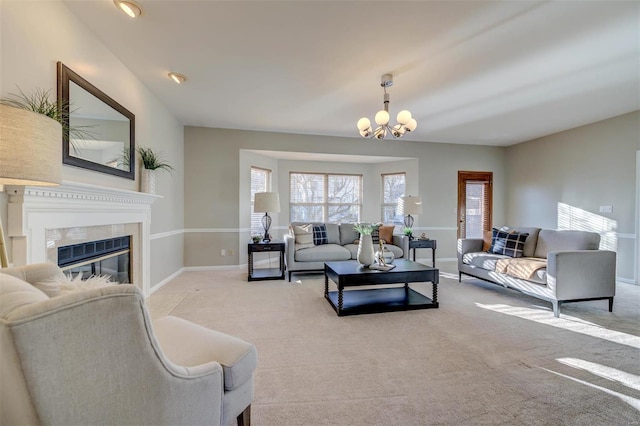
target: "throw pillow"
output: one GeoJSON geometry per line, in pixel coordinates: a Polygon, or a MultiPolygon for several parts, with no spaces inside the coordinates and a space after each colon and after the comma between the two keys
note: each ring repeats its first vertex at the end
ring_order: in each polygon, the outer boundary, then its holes
{"type": "Polygon", "coordinates": [[[313,241],[314,245],[319,245],[328,244],[328,240],[327,231],[325,224],[321,224],[319,225],[313,225],[313,241]]]}
{"type": "Polygon", "coordinates": [[[492,247],[492,253],[504,255],[516,258],[522,257],[525,241],[529,234],[527,233],[521,233],[498,231],[492,247]]]}
{"type": "Polygon", "coordinates": [[[313,241],[313,228],[311,224],[299,226],[295,225],[292,228],[295,238],[295,250],[309,248],[314,246],[313,241]]]}
{"type": "Polygon", "coordinates": [[[375,246],[379,244],[380,236],[379,231],[379,227],[377,227],[372,231],[371,235],[372,237],[372,241],[374,245],[375,246]]]}
{"type": "Polygon", "coordinates": [[[487,252],[489,252],[493,242],[493,232],[491,231],[483,231],[483,246],[482,251],[487,252]]]}
{"type": "Polygon", "coordinates": [[[396,226],[392,225],[383,225],[379,227],[379,238],[385,242],[387,244],[392,244],[393,242],[393,232],[396,226]]]}

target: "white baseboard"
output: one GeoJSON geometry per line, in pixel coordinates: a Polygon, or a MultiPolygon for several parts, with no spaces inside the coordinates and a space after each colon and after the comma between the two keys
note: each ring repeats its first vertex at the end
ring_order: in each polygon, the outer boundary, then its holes
{"type": "Polygon", "coordinates": [[[181,274],[185,269],[186,268],[182,268],[180,269],[164,279],[157,284],[150,288],[148,297],[149,296],[150,296],[155,292],[172,280],[181,274]]]}

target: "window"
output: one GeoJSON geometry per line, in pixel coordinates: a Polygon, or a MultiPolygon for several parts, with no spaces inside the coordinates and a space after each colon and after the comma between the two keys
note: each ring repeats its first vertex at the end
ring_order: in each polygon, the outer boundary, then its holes
{"type": "Polygon", "coordinates": [[[304,173],[290,172],[290,221],[307,222],[355,222],[359,221],[362,203],[362,175],[356,175],[312,173],[304,173]]]}
{"type": "Polygon", "coordinates": [[[254,213],[254,208],[255,194],[261,192],[271,192],[271,170],[251,166],[251,171],[251,234],[260,234],[264,233],[264,228],[261,220],[264,213],[254,213]]]}
{"type": "Polygon", "coordinates": [[[398,200],[400,197],[404,196],[406,187],[405,183],[406,177],[404,171],[403,173],[385,174],[382,175],[382,218],[383,223],[399,225],[403,225],[403,217],[397,212],[398,200]]]}

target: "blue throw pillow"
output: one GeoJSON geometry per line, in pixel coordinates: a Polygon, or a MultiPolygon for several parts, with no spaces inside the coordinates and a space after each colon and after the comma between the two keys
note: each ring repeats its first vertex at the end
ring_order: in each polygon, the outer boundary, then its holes
{"type": "Polygon", "coordinates": [[[328,244],[328,240],[326,227],[324,223],[320,225],[313,225],[313,239],[314,245],[319,245],[328,244]]]}
{"type": "Polygon", "coordinates": [[[497,230],[493,228],[492,243],[490,250],[491,253],[509,256],[515,258],[523,257],[523,251],[526,238],[530,235],[527,233],[508,232],[497,230]]]}

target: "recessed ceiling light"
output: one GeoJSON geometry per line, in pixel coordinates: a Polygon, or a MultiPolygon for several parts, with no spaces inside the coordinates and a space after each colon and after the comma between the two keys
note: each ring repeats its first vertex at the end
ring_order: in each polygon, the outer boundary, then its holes
{"type": "Polygon", "coordinates": [[[174,72],[170,72],[168,75],[172,80],[178,84],[180,84],[184,83],[187,79],[183,74],[176,73],[174,72]]]}
{"type": "Polygon", "coordinates": [[[114,0],[114,4],[121,10],[129,16],[129,17],[134,18],[141,16],[143,12],[141,6],[131,0],[114,0]]]}

